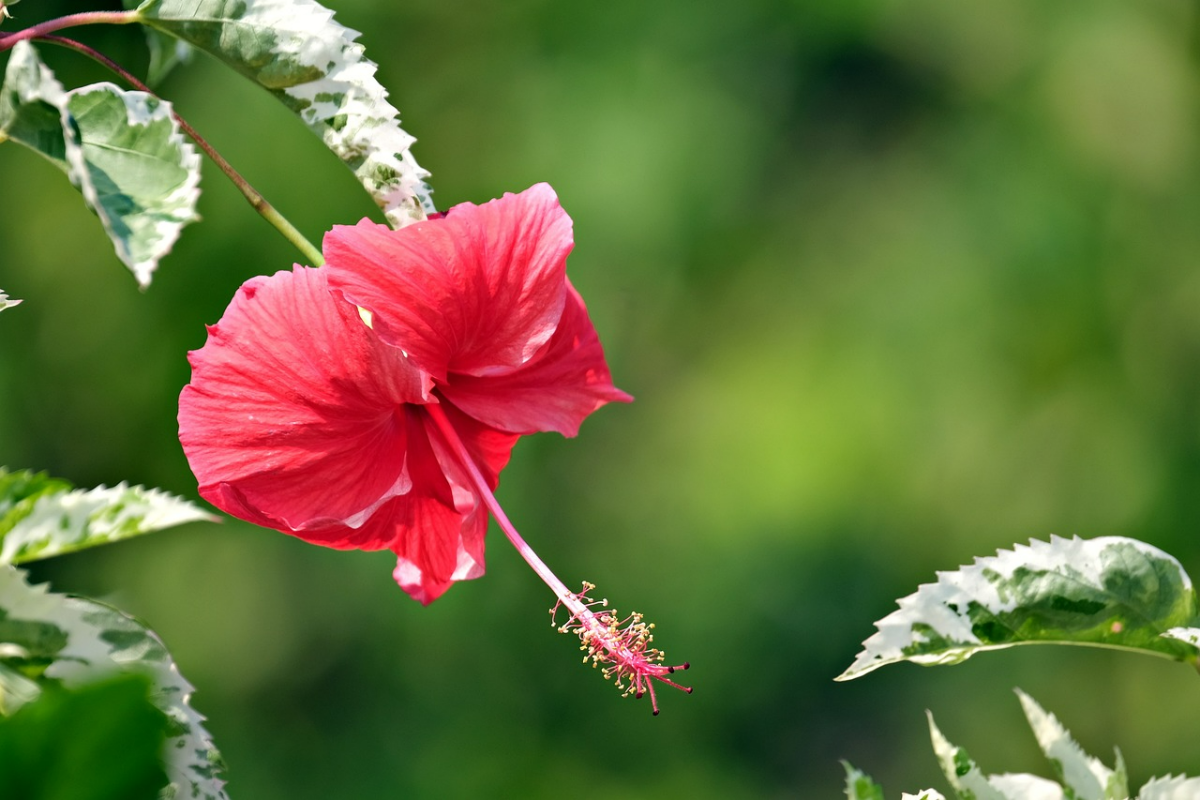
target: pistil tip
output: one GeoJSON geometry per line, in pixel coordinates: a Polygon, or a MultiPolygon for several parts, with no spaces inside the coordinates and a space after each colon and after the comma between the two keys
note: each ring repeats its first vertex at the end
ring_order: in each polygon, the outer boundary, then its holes
{"type": "Polygon", "coordinates": [[[551,610],[552,622],[563,633],[572,633],[580,637],[585,663],[590,659],[594,667],[601,666],[605,679],[612,679],[625,696],[631,695],[639,699],[649,692],[654,715],[658,716],[659,710],[654,691],[653,680],[691,694],[692,689],[679,684],[666,676],[690,668],[688,661],[678,665],[663,665],[663,652],[652,646],[654,624],[643,622],[643,615],[636,612],[620,619],[615,609],[607,609],[607,600],[596,601],[586,595],[596,586],[585,581],[582,592],[563,595],[551,610]],[[558,609],[565,606],[571,615],[559,626],[556,618],[558,609]]]}

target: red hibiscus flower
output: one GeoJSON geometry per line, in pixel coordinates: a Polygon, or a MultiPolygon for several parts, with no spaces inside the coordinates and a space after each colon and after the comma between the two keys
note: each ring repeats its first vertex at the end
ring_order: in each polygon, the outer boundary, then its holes
{"type": "Polygon", "coordinates": [[[542,185],[480,205],[460,204],[443,216],[395,230],[366,221],[333,229],[324,239],[325,265],[247,280],[201,349],[190,354],[193,377],[180,396],[180,440],[204,498],[234,516],[334,549],[391,550],[399,557],[394,579],[414,598],[428,605],[456,581],[480,576],[484,569],[484,538],[490,513],[569,610],[566,628],[597,647],[592,654],[640,696],[647,679],[667,670],[639,620],[592,613],[583,595],[568,592],[515,532],[492,495],[518,436],[543,430],[574,437],[583,419],[606,402],[632,399],[613,386],[602,348],[583,302],[566,277],[565,261],[573,245],[571,223],[550,186],[542,185]]]}

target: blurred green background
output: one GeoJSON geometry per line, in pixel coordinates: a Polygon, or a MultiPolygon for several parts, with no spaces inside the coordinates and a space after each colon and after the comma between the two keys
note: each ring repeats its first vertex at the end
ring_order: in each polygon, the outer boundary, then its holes
{"type": "MultiPolygon", "coordinates": [[[[748,0],[742,3],[337,1],[338,20],[361,31],[443,208],[550,181],[576,222],[570,274],[588,302],[617,380],[638,402],[602,409],[572,442],[546,434],[519,443],[499,496],[529,541],[570,585],[589,578],[620,608],[646,612],[670,658],[691,660],[695,695],[663,694],[663,715],[616,695],[546,623],[552,596],[493,530],[487,572],[423,610],[392,584],[388,554],[334,553],[233,521],[182,529],[34,566],[35,578],[109,601],[147,621],[170,646],[225,757],[234,800],[393,797],[839,797],[844,757],[899,792],[944,785],[929,747],[923,709],[990,771],[1047,771],[1010,690],[1019,685],[1057,714],[1087,749],[1106,758],[1119,744],[1137,786],[1153,774],[1200,773],[1200,682],[1185,666],[1134,655],[1072,648],[1018,648],[940,670],[898,665],[849,684],[832,683],[895,600],[943,570],[1035,536],[1129,534],[1165,548],[1200,576],[1200,13],[1183,0],[967,3],[956,0],[748,0]]],[[[18,146],[0,147],[0,287],[25,304],[0,316],[0,463],[47,470],[84,486],[128,480],[196,496],[176,435],[176,396],[189,377],[185,351],[198,348],[242,280],[288,267],[298,256],[206,162],[200,211],[144,296],[113,255],[99,225],[56,169],[18,146]]],[[[161,92],[309,237],[375,212],[348,172],[281,105],[203,56],[168,79],[161,92]]],[[[139,30],[79,30],[78,36],[142,71],[146,62],[139,30]]],[[[76,54],[39,48],[68,85],[108,78],[76,54]]],[[[25,0],[6,30],[95,4],[25,0]]]]}

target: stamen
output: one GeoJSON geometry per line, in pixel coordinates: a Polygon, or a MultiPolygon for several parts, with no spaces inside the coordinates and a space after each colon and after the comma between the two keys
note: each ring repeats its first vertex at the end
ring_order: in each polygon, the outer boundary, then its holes
{"type": "Polygon", "coordinates": [[[591,661],[594,668],[601,668],[605,678],[612,681],[624,696],[640,698],[649,693],[654,716],[659,713],[653,680],[691,694],[693,688],[684,686],[665,676],[690,668],[690,664],[663,665],[664,652],[652,646],[654,624],[643,622],[643,615],[636,612],[621,619],[615,609],[609,609],[607,597],[596,601],[587,595],[596,586],[585,581],[580,592],[572,593],[522,538],[500,506],[447,416],[438,403],[422,406],[467,473],[488,510],[503,532],[527,563],[559,599],[551,610],[552,626],[564,633],[573,633],[580,638],[584,664],[591,661]],[[570,616],[560,625],[557,621],[558,608],[565,608],[570,616]]]}
{"type": "Polygon", "coordinates": [[[659,713],[653,681],[659,681],[689,694],[693,691],[666,677],[678,670],[687,670],[691,664],[663,665],[665,653],[652,646],[654,624],[644,622],[643,614],[635,612],[621,619],[616,609],[607,610],[607,598],[597,602],[587,595],[596,585],[584,581],[582,591],[561,597],[550,611],[553,626],[561,633],[577,635],[581,642],[581,650],[585,652],[584,663],[591,661],[594,668],[601,667],[605,680],[612,680],[623,696],[633,696],[638,699],[649,693],[654,716],[659,713]],[[561,626],[557,621],[559,609],[565,607],[571,614],[561,626]],[[598,613],[591,610],[597,606],[606,607],[598,613]]]}

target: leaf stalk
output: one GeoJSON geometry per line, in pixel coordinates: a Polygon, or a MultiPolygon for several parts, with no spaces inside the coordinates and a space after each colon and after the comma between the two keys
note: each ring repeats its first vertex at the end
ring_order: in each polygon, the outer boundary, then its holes
{"type": "Polygon", "coordinates": [[[130,11],[112,12],[101,11],[72,14],[46,21],[22,30],[0,37],[0,52],[8,50],[20,41],[38,39],[62,29],[92,24],[111,24],[120,25],[136,23],[142,21],[136,10],[130,11]]]}
{"type": "MultiPolygon", "coordinates": [[[[258,214],[274,227],[308,259],[315,268],[325,263],[320,249],[314,245],[269,202],[209,143],[179,114],[172,107],[172,115],[180,127],[230,180],[258,214]]],[[[139,91],[154,95],[150,88],[118,64],[101,53],[78,41],[55,35],[43,35],[37,39],[74,50],[100,63],[139,91]]]]}

